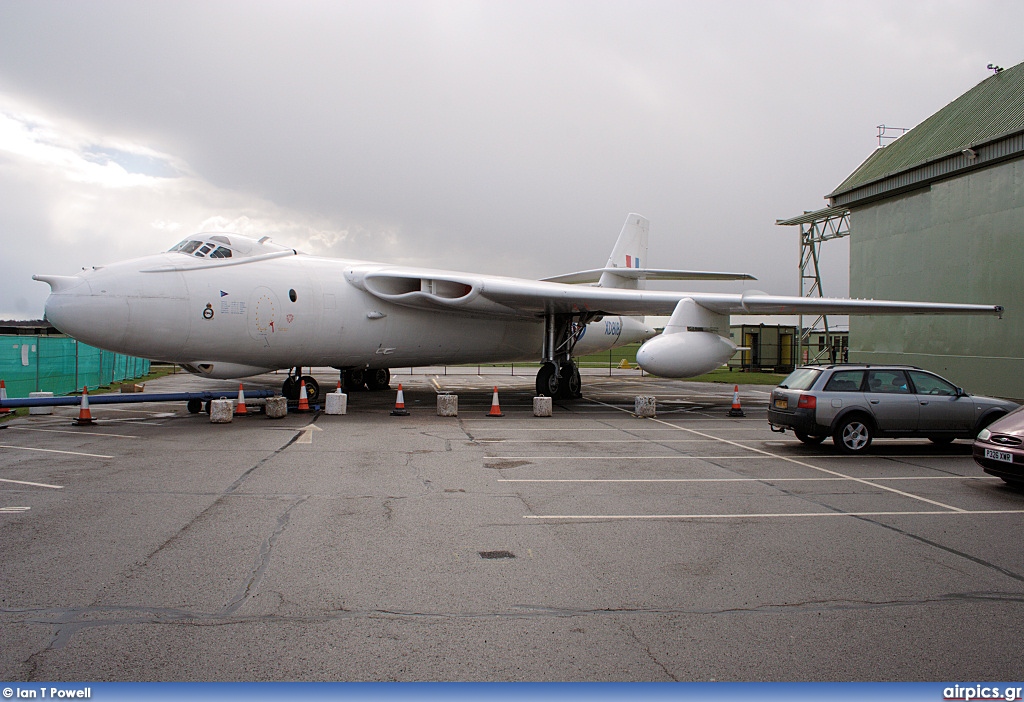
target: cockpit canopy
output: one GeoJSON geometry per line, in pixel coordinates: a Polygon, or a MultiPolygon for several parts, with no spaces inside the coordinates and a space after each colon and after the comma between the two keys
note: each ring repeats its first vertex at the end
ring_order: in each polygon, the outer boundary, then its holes
{"type": "Polygon", "coordinates": [[[242,235],[222,233],[213,234],[201,233],[185,239],[170,249],[168,253],[176,252],[204,259],[221,259],[246,257],[287,250],[287,248],[270,242],[270,237],[263,237],[258,241],[242,235]]]}

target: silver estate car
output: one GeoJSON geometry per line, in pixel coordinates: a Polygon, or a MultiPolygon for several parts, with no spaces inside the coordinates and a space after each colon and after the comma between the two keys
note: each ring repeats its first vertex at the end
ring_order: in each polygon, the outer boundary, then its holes
{"type": "Polygon", "coordinates": [[[818,444],[831,435],[837,448],[848,453],[858,453],[866,450],[874,437],[925,437],[941,445],[957,439],[972,439],[987,425],[1018,407],[1016,403],[994,398],[971,395],[931,372],[914,367],[897,365],[837,364],[836,365],[799,367],[772,391],[767,416],[773,431],[782,432],[789,428],[804,444],[818,444]]]}

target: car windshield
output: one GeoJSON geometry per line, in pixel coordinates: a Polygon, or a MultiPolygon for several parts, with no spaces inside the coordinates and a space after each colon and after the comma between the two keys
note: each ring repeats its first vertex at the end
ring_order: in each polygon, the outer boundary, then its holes
{"type": "Polygon", "coordinates": [[[794,371],[781,383],[779,387],[798,390],[805,390],[810,389],[820,374],[822,370],[811,368],[801,368],[794,371]]]}

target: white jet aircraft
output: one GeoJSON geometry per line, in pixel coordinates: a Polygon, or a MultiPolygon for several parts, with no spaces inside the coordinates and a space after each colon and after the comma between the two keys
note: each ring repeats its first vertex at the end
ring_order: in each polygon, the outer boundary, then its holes
{"type": "Polygon", "coordinates": [[[176,362],[196,375],[220,379],[245,377],[283,368],[293,369],[281,390],[286,397],[297,398],[301,379],[313,400],[320,394],[315,379],[300,374],[304,366],[332,366],[340,370],[346,390],[387,388],[391,368],[443,364],[541,361],[536,383],[538,394],[562,398],[580,396],[580,374],[572,357],[643,341],[636,358],[645,371],[668,378],[693,377],[724,364],[738,348],[729,340],[730,314],[1002,314],[1000,306],[773,296],[758,291],[730,294],[646,290],[646,280],[751,280],[746,274],[646,269],[648,220],[630,213],[605,267],[540,281],[311,256],[271,242],[267,236],[258,240],[232,233],[204,233],[187,238],[167,252],[84,270],[72,276],[34,275],[52,288],[45,306],[46,318],[61,331],[95,347],[142,357],[176,362]],[[661,336],[645,323],[644,315],[672,315],[661,336]]]}

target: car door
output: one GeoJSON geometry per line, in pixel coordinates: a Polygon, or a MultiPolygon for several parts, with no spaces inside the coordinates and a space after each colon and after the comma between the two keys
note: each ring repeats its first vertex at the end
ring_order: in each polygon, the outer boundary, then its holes
{"type": "Polygon", "coordinates": [[[917,397],[911,391],[905,371],[898,369],[872,369],[868,371],[865,392],[865,399],[880,431],[905,433],[917,431],[919,422],[919,403],[917,397]]]}
{"type": "Polygon", "coordinates": [[[909,371],[919,405],[919,428],[922,433],[933,432],[972,432],[974,425],[974,404],[968,396],[958,393],[956,387],[944,379],[924,371],[909,371]]]}

